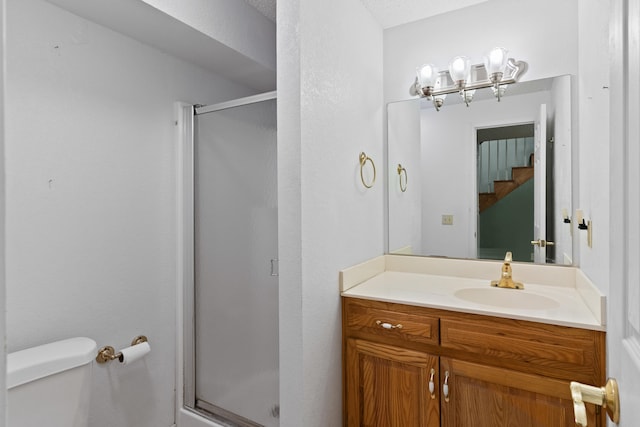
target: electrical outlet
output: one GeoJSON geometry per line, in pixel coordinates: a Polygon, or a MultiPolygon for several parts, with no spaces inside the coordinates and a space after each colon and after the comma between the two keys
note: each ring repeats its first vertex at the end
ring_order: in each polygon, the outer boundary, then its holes
{"type": "Polygon", "coordinates": [[[453,215],[442,215],[442,225],[453,225],[453,215]]]}

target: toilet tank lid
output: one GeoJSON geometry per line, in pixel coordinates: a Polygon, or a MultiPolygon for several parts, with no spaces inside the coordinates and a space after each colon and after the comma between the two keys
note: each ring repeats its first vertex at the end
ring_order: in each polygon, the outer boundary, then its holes
{"type": "Polygon", "coordinates": [[[7,385],[8,389],[57,373],[89,363],[95,358],[97,346],[95,340],[83,337],[75,337],[7,354],[7,385]]]}

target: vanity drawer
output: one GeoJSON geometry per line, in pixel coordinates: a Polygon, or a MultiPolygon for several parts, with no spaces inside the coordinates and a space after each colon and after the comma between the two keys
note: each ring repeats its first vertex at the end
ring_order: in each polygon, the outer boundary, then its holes
{"type": "Polygon", "coordinates": [[[350,331],[356,331],[379,336],[383,338],[395,338],[418,343],[434,345],[439,345],[439,318],[401,310],[396,305],[376,302],[369,302],[365,304],[361,304],[350,298],[345,298],[344,305],[345,327],[350,331]]]}
{"type": "Polygon", "coordinates": [[[594,366],[603,365],[604,355],[598,350],[604,348],[604,334],[596,331],[507,319],[476,317],[472,319],[449,317],[443,317],[440,324],[441,344],[443,349],[461,350],[471,353],[493,358],[496,365],[507,366],[511,364],[524,365],[535,368],[536,373],[550,376],[597,383],[601,380],[598,375],[594,375],[594,366]]]}

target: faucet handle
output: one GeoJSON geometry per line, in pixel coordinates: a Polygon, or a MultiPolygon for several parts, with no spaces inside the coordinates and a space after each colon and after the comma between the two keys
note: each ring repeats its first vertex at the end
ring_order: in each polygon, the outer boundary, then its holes
{"type": "Polygon", "coordinates": [[[512,261],[512,253],[513,252],[510,251],[506,252],[504,260],[505,263],[511,263],[512,261]]]}

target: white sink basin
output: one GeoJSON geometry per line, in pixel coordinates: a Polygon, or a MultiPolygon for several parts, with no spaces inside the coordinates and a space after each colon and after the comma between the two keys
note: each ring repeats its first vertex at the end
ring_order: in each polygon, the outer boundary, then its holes
{"type": "Polygon", "coordinates": [[[540,310],[557,308],[560,304],[554,299],[541,295],[529,292],[525,290],[506,289],[491,287],[485,288],[467,288],[456,291],[453,295],[457,298],[466,301],[488,306],[507,308],[520,309],[540,310]]]}

